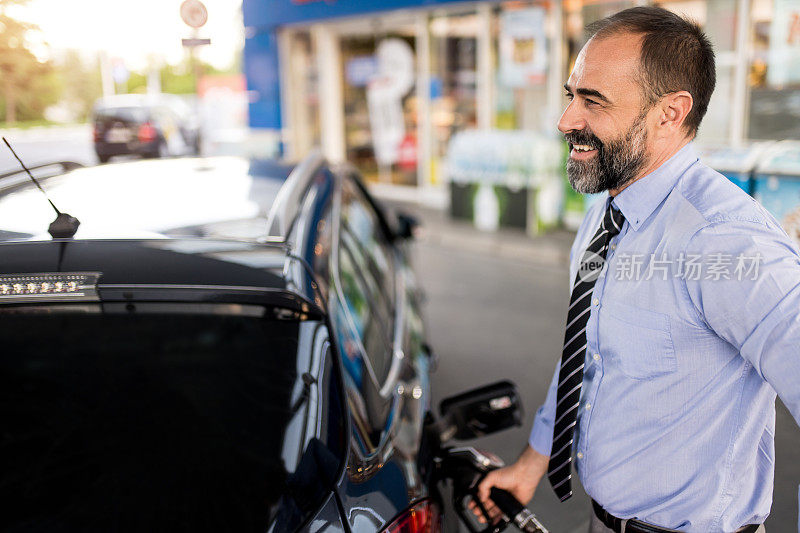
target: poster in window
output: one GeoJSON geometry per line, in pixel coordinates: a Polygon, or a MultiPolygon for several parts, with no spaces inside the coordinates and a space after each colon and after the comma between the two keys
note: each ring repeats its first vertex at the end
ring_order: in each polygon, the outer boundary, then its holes
{"type": "Polygon", "coordinates": [[[503,85],[510,87],[526,87],[545,83],[547,64],[547,46],[545,26],[546,10],[540,7],[533,7],[524,9],[503,12],[500,19],[499,55],[500,59],[500,80],[503,85]]]}
{"type": "Polygon", "coordinates": [[[775,9],[770,28],[769,61],[769,66],[767,74],[767,81],[772,86],[781,86],[789,84],[800,83],[800,0],[775,0],[775,9]]]}

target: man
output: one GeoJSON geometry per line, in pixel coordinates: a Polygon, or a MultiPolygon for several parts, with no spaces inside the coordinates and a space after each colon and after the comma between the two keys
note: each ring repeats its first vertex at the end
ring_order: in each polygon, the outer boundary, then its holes
{"type": "Polygon", "coordinates": [[[589,210],[572,247],[571,274],[573,284],[563,352],[544,405],[538,410],[527,448],[514,464],[489,474],[479,487],[479,496],[494,518],[500,513],[487,498],[492,485],[507,489],[523,502],[529,502],[545,473],[561,501],[571,497],[571,469],[573,462],[595,511],[590,531],[679,531],[704,532],[761,531],[771,505],[774,470],[775,390],[800,422],[800,254],[774,219],[757,203],[722,176],[700,163],[692,143],[716,83],[713,48],[697,25],[658,7],[639,7],[620,12],[593,25],[594,35],[582,50],[565,87],[570,102],[557,125],[572,148],[567,168],[571,185],[581,193],[609,192],[589,210]]]}

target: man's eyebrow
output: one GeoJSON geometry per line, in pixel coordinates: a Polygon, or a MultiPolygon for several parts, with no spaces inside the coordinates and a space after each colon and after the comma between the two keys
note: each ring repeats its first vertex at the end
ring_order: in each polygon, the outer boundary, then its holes
{"type": "MultiPolygon", "coordinates": [[[[574,91],[578,94],[582,96],[593,97],[601,100],[606,103],[610,103],[610,100],[597,90],[584,88],[578,88],[574,91]]],[[[574,93],[568,84],[564,84],[564,89],[571,94],[574,93]]]]}

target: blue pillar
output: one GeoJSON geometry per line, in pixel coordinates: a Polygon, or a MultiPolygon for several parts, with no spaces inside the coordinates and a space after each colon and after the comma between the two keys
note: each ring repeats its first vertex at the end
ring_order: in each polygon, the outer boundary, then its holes
{"type": "Polygon", "coordinates": [[[280,70],[278,48],[277,31],[273,26],[264,28],[255,28],[255,32],[252,36],[248,36],[245,41],[244,54],[245,73],[250,100],[249,105],[249,124],[251,128],[256,128],[273,130],[280,135],[281,125],[280,70]]]}

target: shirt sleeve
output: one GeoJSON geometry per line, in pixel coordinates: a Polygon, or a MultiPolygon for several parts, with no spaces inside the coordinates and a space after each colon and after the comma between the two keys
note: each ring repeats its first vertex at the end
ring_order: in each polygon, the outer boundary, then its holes
{"type": "Polygon", "coordinates": [[[560,359],[559,359],[544,403],[537,411],[529,439],[529,444],[534,450],[543,455],[549,456],[551,452],[557,393],[557,380],[560,368],[560,359]]]}
{"type": "Polygon", "coordinates": [[[800,348],[800,253],[786,235],[778,229],[751,222],[726,222],[713,224],[702,229],[694,235],[687,245],[686,256],[702,255],[704,270],[699,279],[686,277],[685,281],[688,295],[699,314],[718,335],[737,348],[741,354],[775,390],[800,425],[800,348]],[[728,273],[728,277],[717,275],[720,271],[728,273]]]}

